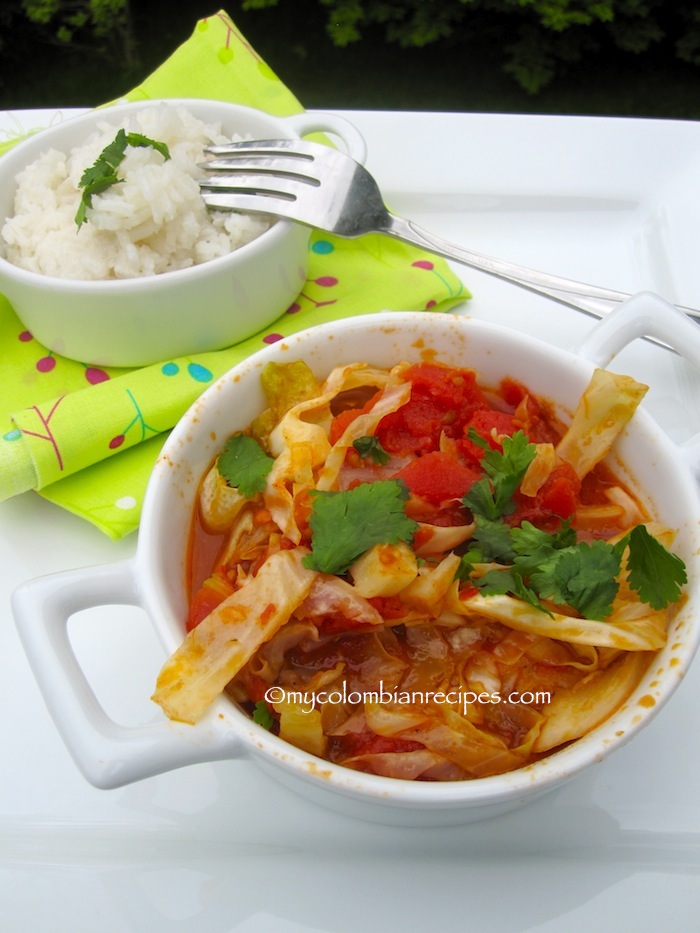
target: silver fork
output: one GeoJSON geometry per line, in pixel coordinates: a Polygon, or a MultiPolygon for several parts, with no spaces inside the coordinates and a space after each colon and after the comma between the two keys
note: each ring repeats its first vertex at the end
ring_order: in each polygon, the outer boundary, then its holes
{"type": "MultiPolygon", "coordinates": [[[[345,238],[354,238],[369,233],[380,233],[411,244],[541,294],[595,318],[600,318],[613,307],[630,296],[625,293],[582,283],[517,265],[457,246],[390,212],[385,205],[379,187],[370,173],[350,156],[322,144],[296,139],[246,141],[210,147],[206,151],[214,157],[202,165],[207,174],[200,184],[203,199],[210,208],[270,214],[284,217],[345,238]]],[[[691,317],[700,320],[700,310],[681,307],[691,317]]]]}

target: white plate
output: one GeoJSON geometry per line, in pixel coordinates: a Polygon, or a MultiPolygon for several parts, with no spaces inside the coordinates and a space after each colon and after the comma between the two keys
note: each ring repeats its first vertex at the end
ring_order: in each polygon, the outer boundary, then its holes
{"type": "MultiPolygon", "coordinates": [[[[21,581],[48,572],[130,557],[136,541],[111,542],[95,529],[30,493],[0,505],[0,672],[0,749],[0,894],[4,928],[15,933],[127,933],[169,933],[181,929],[247,933],[351,933],[368,930],[572,933],[696,929],[700,897],[700,803],[696,789],[700,763],[700,663],[696,665],[666,709],[637,739],[594,770],[522,811],[484,824],[431,831],[356,824],[297,798],[245,761],[201,765],[110,792],[94,790],[76,771],[45,710],[10,620],[9,593],[21,581]]],[[[345,112],[368,138],[369,164],[393,209],[454,241],[520,263],[627,291],[651,289],[672,300],[700,307],[694,194],[700,189],[700,124],[663,121],[486,115],[345,112]]],[[[82,613],[72,621],[77,651],[108,713],[129,725],[156,717],[148,698],[163,656],[138,609],[117,607],[82,613]]],[[[615,364],[652,385],[646,405],[679,440],[700,428],[700,375],[674,355],[638,341],[615,364]]],[[[575,346],[592,324],[588,319],[481,274],[459,270],[475,294],[469,313],[537,334],[560,346],[575,346]]],[[[51,112],[0,113],[0,136],[53,119],[51,112]]]]}

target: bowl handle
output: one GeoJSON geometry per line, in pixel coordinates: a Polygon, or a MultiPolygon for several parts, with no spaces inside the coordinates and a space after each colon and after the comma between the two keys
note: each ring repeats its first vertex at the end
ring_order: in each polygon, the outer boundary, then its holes
{"type": "Polygon", "coordinates": [[[49,711],[67,747],[86,779],[97,788],[111,789],[189,764],[237,757],[242,751],[237,741],[215,720],[198,724],[197,728],[167,721],[133,727],[125,727],[113,721],[100,705],[81,668],[70,643],[68,621],[74,613],[90,607],[120,604],[141,606],[133,562],[128,561],[44,576],[20,585],[12,595],[12,606],[19,635],[49,711]]]}
{"type": "MultiPolygon", "coordinates": [[[[676,307],[652,292],[641,292],[626,300],[605,315],[603,319],[594,326],[576,352],[596,365],[604,367],[625,347],[635,339],[646,335],[660,339],[700,370],[700,326],[676,307]]],[[[700,473],[700,431],[678,447],[679,453],[692,470],[700,473]]]]}
{"type": "Polygon", "coordinates": [[[334,114],[323,112],[306,112],[283,118],[286,123],[290,125],[295,133],[302,137],[315,132],[327,133],[339,137],[345,148],[345,152],[358,162],[364,164],[367,154],[366,141],[360,132],[349,120],[334,114]]]}

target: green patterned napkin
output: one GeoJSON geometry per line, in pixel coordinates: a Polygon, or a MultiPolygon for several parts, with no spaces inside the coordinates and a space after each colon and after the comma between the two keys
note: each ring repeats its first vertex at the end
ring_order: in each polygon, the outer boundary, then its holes
{"type": "MultiPolygon", "coordinates": [[[[470,295],[443,260],[375,234],[356,240],[343,240],[315,232],[311,240],[308,280],[294,304],[270,328],[226,350],[169,360],[134,370],[93,367],[55,355],[39,344],[18,320],[9,303],[0,295],[0,501],[30,489],[94,524],[114,539],[137,529],[147,480],[168,432],[203,390],[232,366],[265,345],[322,322],[383,310],[445,310],[470,295]]],[[[191,38],[126,98],[132,100],[174,97],[216,98],[256,107],[281,117],[302,110],[299,103],[249,45],[225,12],[200,20],[191,38]]]]}

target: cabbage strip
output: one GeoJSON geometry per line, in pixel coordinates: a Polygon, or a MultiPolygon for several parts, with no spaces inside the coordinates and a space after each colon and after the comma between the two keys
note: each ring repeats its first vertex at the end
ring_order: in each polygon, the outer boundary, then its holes
{"type": "Polygon", "coordinates": [[[284,625],[309,593],[317,575],[303,567],[302,558],[308,551],[303,548],[273,553],[262,566],[257,575],[226,599],[189,633],[183,643],[164,665],[158,677],[153,700],[160,705],[170,719],[194,724],[259,647],[284,625]]]}
{"type": "Polygon", "coordinates": [[[582,478],[607,455],[615,441],[627,424],[649,388],[627,376],[596,368],[580,400],[569,428],[556,447],[556,454],[574,467],[578,476],[582,478]]]}
{"type": "Polygon", "coordinates": [[[508,595],[483,595],[478,593],[465,599],[452,601],[448,607],[454,611],[458,603],[462,604],[464,614],[475,614],[501,623],[516,630],[549,637],[575,644],[617,648],[628,651],[641,651],[656,650],[664,645],[666,640],[665,632],[659,629],[658,622],[653,611],[649,610],[648,617],[637,618],[630,622],[616,623],[575,617],[553,612],[551,616],[519,599],[508,595]]]}

